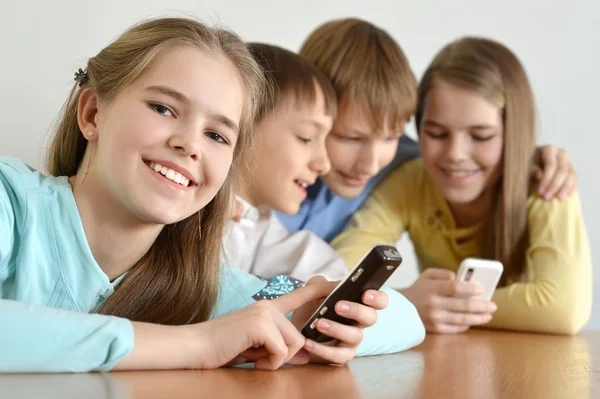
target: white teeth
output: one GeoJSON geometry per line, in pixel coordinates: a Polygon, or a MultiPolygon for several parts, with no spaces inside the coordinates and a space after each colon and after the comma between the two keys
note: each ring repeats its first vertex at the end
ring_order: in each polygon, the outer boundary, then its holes
{"type": "Polygon", "coordinates": [[[183,182],[183,177],[180,173],[176,173],[174,179],[173,179],[176,183],[181,184],[182,180],[183,182]]]}
{"type": "Polygon", "coordinates": [[[160,173],[167,178],[172,181],[179,184],[187,187],[191,181],[179,173],[171,169],[161,165],[154,162],[150,162],[149,167],[155,171],[155,172],[160,173]]]}
{"type": "Polygon", "coordinates": [[[296,180],[296,183],[300,185],[301,187],[306,188],[307,188],[309,184],[305,182],[300,180],[296,180]]]}
{"type": "Polygon", "coordinates": [[[473,171],[449,171],[446,173],[452,177],[463,177],[468,176],[474,173],[473,171]]]}

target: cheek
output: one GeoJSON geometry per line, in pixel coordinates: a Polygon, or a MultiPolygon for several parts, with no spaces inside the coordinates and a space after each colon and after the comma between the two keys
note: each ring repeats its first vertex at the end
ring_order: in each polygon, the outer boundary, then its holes
{"type": "Polygon", "coordinates": [[[437,143],[427,138],[421,137],[420,144],[420,149],[422,158],[425,164],[431,165],[431,164],[435,163],[439,156],[439,152],[441,151],[441,146],[437,143]]]}
{"type": "Polygon", "coordinates": [[[142,150],[159,143],[165,140],[168,133],[168,121],[163,117],[157,116],[150,114],[140,106],[129,110],[127,114],[119,115],[113,115],[112,119],[106,120],[106,124],[102,127],[101,131],[102,139],[105,139],[107,148],[111,153],[110,157],[117,163],[121,161],[133,151],[142,150]]]}
{"type": "Polygon", "coordinates": [[[379,168],[382,169],[390,163],[393,159],[396,153],[397,149],[397,142],[396,141],[392,142],[386,142],[380,147],[378,159],[379,159],[379,168]]]}
{"type": "Polygon", "coordinates": [[[210,186],[217,190],[221,188],[230,171],[233,158],[233,151],[229,150],[211,151],[209,152],[210,156],[206,158],[205,166],[206,170],[205,173],[209,181],[210,186]]]}
{"type": "Polygon", "coordinates": [[[332,137],[328,138],[326,141],[326,145],[327,153],[332,169],[336,169],[344,167],[348,158],[350,157],[351,152],[349,146],[344,145],[341,141],[336,139],[332,137]]]}
{"type": "Polygon", "coordinates": [[[500,140],[495,140],[495,141],[487,143],[483,145],[478,149],[477,154],[478,162],[488,168],[493,169],[501,167],[502,163],[503,153],[503,142],[500,140]]]}

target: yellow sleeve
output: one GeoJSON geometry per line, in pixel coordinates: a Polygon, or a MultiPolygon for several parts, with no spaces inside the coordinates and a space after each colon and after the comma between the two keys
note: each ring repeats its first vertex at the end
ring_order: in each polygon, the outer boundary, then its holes
{"type": "Polygon", "coordinates": [[[404,190],[411,191],[403,182],[406,172],[404,163],[390,173],[377,187],[361,207],[352,217],[341,234],[334,239],[331,244],[345,260],[347,267],[351,268],[361,259],[363,255],[375,245],[383,244],[394,245],[399,239],[405,229],[405,223],[403,218],[406,201],[401,197],[404,190]]]}
{"type": "Polygon", "coordinates": [[[516,283],[497,290],[493,298],[498,308],[492,321],[485,327],[562,334],[576,334],[583,328],[590,316],[592,301],[592,269],[590,249],[586,230],[582,215],[578,193],[574,193],[571,197],[561,202],[557,200],[545,201],[536,196],[529,199],[528,209],[529,247],[526,254],[526,267],[529,283],[516,283]]]}

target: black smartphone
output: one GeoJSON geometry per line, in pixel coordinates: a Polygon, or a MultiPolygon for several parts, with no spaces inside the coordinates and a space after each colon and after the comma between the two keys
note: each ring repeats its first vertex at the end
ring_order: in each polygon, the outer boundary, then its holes
{"type": "Polygon", "coordinates": [[[332,340],[332,338],[318,331],[316,325],[319,318],[323,318],[348,325],[354,321],[336,314],[334,307],[336,303],[341,300],[362,303],[362,294],[369,289],[379,290],[401,264],[402,258],[396,247],[387,245],[376,245],[363,256],[346,276],[328,296],[308,320],[300,332],[306,337],[317,342],[324,342],[332,340]]]}

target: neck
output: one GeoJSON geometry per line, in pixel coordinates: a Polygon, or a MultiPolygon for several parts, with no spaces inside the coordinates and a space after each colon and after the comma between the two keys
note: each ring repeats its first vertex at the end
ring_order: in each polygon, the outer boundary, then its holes
{"type": "Polygon", "coordinates": [[[163,227],[162,225],[143,223],[135,219],[129,213],[94,182],[94,176],[87,174],[84,184],[80,182],[83,174],[79,173],[69,179],[82,222],[88,244],[97,263],[111,281],[130,269],[146,254],[158,236],[163,227]]]}
{"type": "Polygon", "coordinates": [[[488,189],[478,198],[472,202],[457,204],[450,203],[449,206],[452,212],[455,222],[457,228],[466,228],[474,226],[484,221],[489,217],[493,207],[493,190],[488,189]]]}
{"type": "MultiPolygon", "coordinates": [[[[237,192],[237,196],[241,198],[256,208],[260,206],[259,202],[253,194],[251,189],[248,184],[240,184],[240,186],[237,192]]],[[[251,181],[253,180],[248,180],[251,181]]]]}

